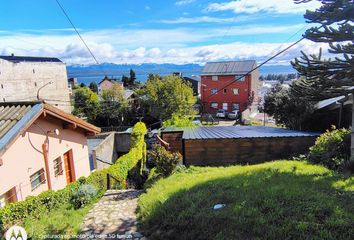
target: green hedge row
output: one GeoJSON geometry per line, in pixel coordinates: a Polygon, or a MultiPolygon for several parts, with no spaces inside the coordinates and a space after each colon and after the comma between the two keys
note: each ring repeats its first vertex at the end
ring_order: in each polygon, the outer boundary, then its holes
{"type": "Polygon", "coordinates": [[[43,192],[37,196],[31,196],[27,197],[24,201],[20,201],[15,203],[7,204],[4,208],[0,209],[0,231],[6,229],[11,226],[17,224],[21,224],[26,218],[30,217],[35,218],[39,218],[43,214],[51,211],[58,208],[64,204],[70,203],[70,199],[72,198],[74,191],[78,188],[81,183],[81,177],[80,180],[70,184],[65,188],[61,190],[56,191],[50,190],[43,192]]]}
{"type": "Polygon", "coordinates": [[[74,205],[70,202],[81,185],[86,184],[93,185],[97,191],[97,197],[101,197],[107,189],[106,182],[107,175],[108,173],[120,181],[114,182],[115,188],[121,189],[126,187],[126,181],[129,171],[135,167],[141,161],[141,169],[145,162],[146,154],[146,147],[144,137],[147,131],[146,127],[144,123],[139,122],[134,127],[131,135],[132,143],[132,148],[128,153],[118,158],[115,164],[105,169],[99,170],[92,173],[87,178],[83,177],[79,178],[76,182],[69,184],[68,186],[61,190],[56,191],[50,190],[43,192],[37,196],[29,196],[23,201],[9,204],[0,210],[0,233],[9,227],[16,224],[21,224],[27,217],[40,218],[41,215],[56,209],[63,204],[67,204],[74,205]]]}

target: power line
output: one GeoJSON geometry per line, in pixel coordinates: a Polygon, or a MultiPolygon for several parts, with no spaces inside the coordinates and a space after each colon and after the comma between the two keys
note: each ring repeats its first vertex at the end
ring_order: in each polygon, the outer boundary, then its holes
{"type": "Polygon", "coordinates": [[[78,36],[85,46],[96,63],[96,64],[100,66],[101,69],[105,76],[106,75],[107,75],[104,71],[100,65],[99,61],[96,58],[93,53],[88,46],[83,38],[68,15],[63,7],[59,2],[59,0],[55,0],[58,5],[69,22],[74,29],[78,36]]]}

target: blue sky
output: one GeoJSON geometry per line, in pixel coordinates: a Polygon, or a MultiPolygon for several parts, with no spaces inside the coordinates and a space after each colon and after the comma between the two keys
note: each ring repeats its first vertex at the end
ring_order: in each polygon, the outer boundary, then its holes
{"type": "MultiPolygon", "coordinates": [[[[319,2],[315,1],[305,4],[295,5],[292,0],[237,0],[233,1],[219,0],[129,0],[59,0],[100,62],[129,63],[203,63],[207,61],[243,59],[254,59],[261,61],[271,54],[290,43],[297,40],[309,25],[304,22],[303,14],[307,8],[314,9],[319,6],[319,2]]],[[[90,64],[94,63],[92,59],[54,0],[38,0],[34,1],[22,0],[2,0],[0,20],[0,54],[33,55],[58,57],[69,64],[90,64]]],[[[305,41],[277,60],[277,63],[287,63],[299,54],[299,50],[316,51],[319,47],[309,41],[305,41]]]]}

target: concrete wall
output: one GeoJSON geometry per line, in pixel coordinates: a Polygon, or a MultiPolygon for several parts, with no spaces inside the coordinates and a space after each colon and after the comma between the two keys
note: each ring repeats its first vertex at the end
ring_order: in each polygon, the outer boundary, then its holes
{"type": "Polygon", "coordinates": [[[66,66],[64,63],[52,62],[26,62],[12,63],[12,62],[0,59],[0,101],[4,102],[17,101],[30,101],[37,100],[37,92],[39,88],[52,81],[53,83],[42,88],[39,93],[40,98],[47,100],[47,102],[67,112],[71,113],[71,108],[67,78],[66,66]]]}
{"type": "Polygon", "coordinates": [[[23,134],[19,136],[16,140],[0,157],[3,163],[0,167],[0,196],[2,196],[11,189],[15,188],[17,196],[17,200],[23,200],[28,196],[33,196],[37,195],[43,191],[48,190],[47,180],[35,189],[31,188],[30,176],[41,169],[45,169],[45,164],[42,145],[46,140],[46,135],[47,131],[52,131],[57,128],[60,131],[59,136],[48,135],[48,152],[49,172],[51,181],[52,189],[56,190],[64,188],[67,185],[63,154],[71,150],[73,159],[75,178],[77,179],[82,176],[89,176],[90,170],[87,143],[87,139],[83,130],[79,129],[74,130],[68,129],[63,129],[61,121],[47,115],[47,117],[41,117],[34,122],[23,134]],[[62,164],[63,173],[55,177],[54,170],[54,160],[60,156],[62,164]]]}
{"type": "Polygon", "coordinates": [[[119,156],[118,155],[115,149],[115,133],[110,133],[104,140],[93,149],[93,156],[95,161],[96,159],[96,169],[102,169],[107,167],[111,165],[109,163],[113,164],[117,158],[119,156]]]}
{"type": "Polygon", "coordinates": [[[120,132],[111,132],[106,138],[93,149],[92,153],[93,159],[96,165],[96,169],[102,169],[108,167],[113,164],[114,164],[118,157],[130,151],[131,145],[130,133],[120,132]]]}
{"type": "Polygon", "coordinates": [[[115,134],[115,139],[116,143],[115,146],[116,152],[120,154],[129,152],[129,151],[131,147],[131,134],[129,133],[122,132],[118,132],[116,133],[115,134]]]}

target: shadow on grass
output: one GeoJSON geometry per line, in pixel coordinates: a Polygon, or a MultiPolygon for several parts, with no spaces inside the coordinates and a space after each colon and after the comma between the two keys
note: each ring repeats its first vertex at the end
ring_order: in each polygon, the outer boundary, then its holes
{"type": "Polygon", "coordinates": [[[293,172],[279,172],[273,169],[267,169],[244,175],[236,175],[211,180],[195,186],[187,190],[176,192],[165,201],[155,206],[150,215],[145,218],[142,225],[142,230],[149,239],[351,239],[354,235],[354,193],[336,189],[331,185],[340,179],[329,174],[301,175],[294,167],[293,172]],[[227,206],[218,210],[212,210],[213,206],[218,203],[223,203],[227,206]]]}

